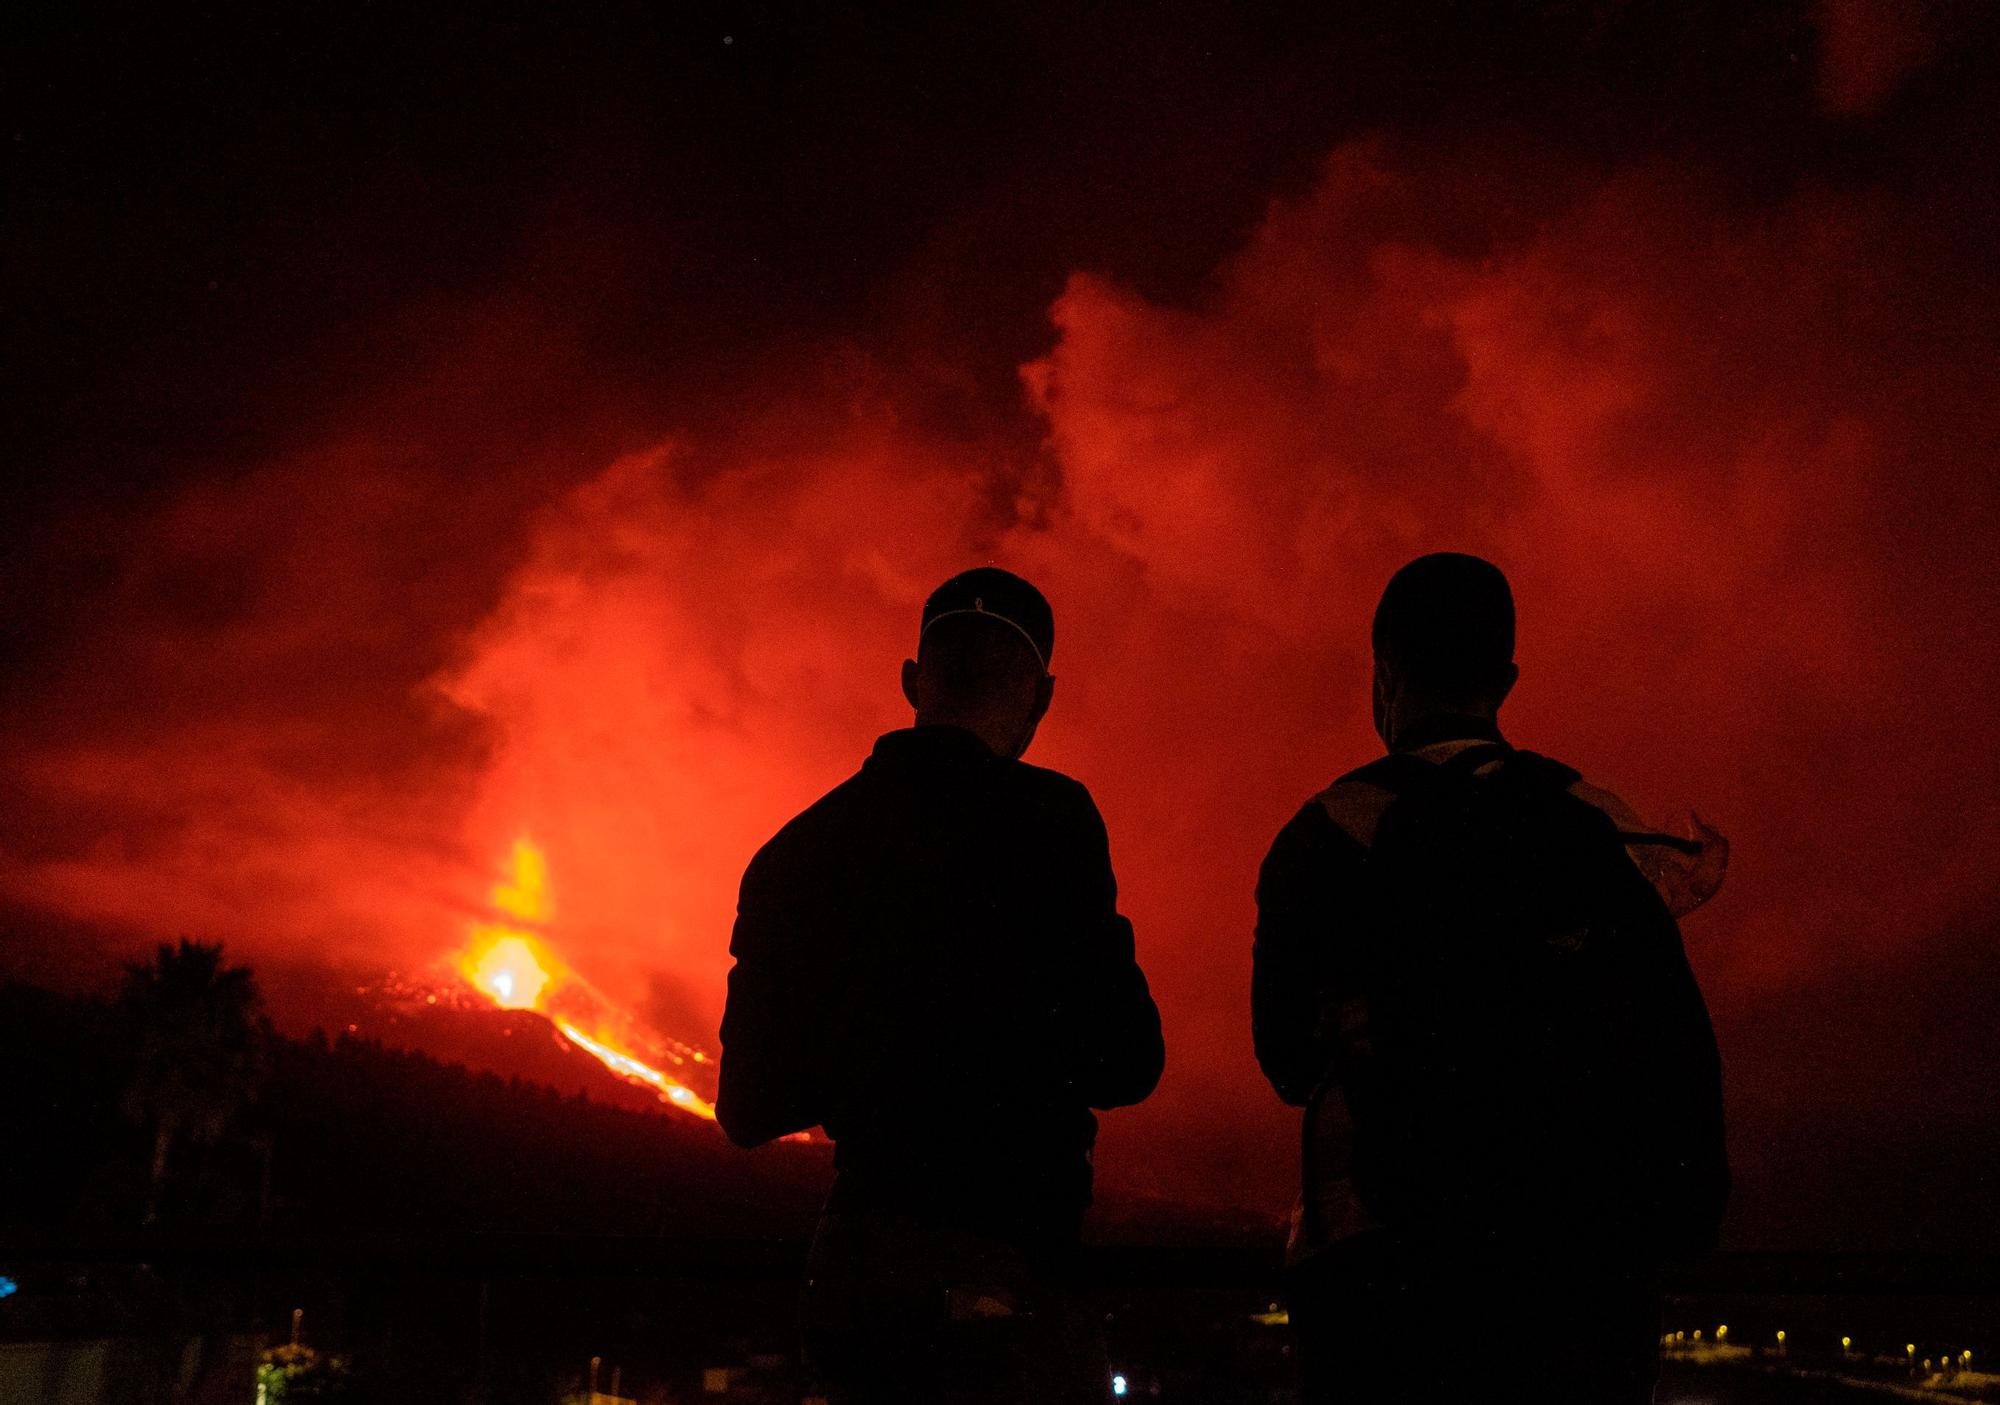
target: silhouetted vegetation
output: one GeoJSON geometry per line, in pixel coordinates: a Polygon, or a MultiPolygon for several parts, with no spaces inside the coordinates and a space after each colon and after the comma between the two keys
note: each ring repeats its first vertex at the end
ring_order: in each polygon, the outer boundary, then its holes
{"type": "Polygon", "coordinates": [[[177,1141],[205,1148],[218,1142],[260,1090],[268,1026],[261,1014],[261,998],[249,968],[225,963],[221,947],[183,939],[176,945],[160,944],[150,962],[129,964],[118,1007],[121,1024],[132,1039],[132,1067],[123,1103],[125,1113],[150,1132],[152,1146],[143,1220],[156,1223],[172,1170],[177,1141]]]}
{"type": "Polygon", "coordinates": [[[0,1146],[0,1229],[49,1243],[67,1232],[94,1239],[152,1222],[163,1232],[263,1230],[279,1239],[467,1231],[632,1235],[793,1237],[808,1233],[826,1175],[825,1148],[800,1146],[753,1160],[729,1148],[713,1127],[665,1113],[639,1112],[464,1068],[357,1037],[289,1039],[262,1026],[249,971],[224,964],[217,949],[183,944],[136,971],[117,1001],[64,996],[24,985],[0,986],[0,1146]]]}

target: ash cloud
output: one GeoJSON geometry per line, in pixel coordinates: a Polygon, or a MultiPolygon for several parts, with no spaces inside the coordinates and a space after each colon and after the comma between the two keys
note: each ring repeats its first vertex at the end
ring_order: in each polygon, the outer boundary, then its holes
{"type": "MultiPolygon", "coordinates": [[[[1718,1016],[1746,1147],[1759,1141],[1759,1111],[1818,1103],[1826,1120],[1895,1107],[1907,1056],[1845,1062],[1855,1079],[1815,1090],[1799,1078],[1802,1043],[1779,1048],[1762,1036],[1804,989],[1819,1006],[1877,1002],[1947,929],[1995,915],[1997,747],[1977,716],[2000,679],[1985,609],[2000,582],[1985,549],[2000,521],[1985,464],[1995,449],[1993,307],[1976,274],[1900,202],[1813,186],[1753,211],[1731,207],[1712,171],[1665,163],[1559,182],[1533,210],[1476,168],[1484,153],[1427,153],[1377,143],[1337,152],[1311,197],[1280,203],[1197,308],[1160,307],[1101,277],[1075,278],[1055,308],[1059,344],[1026,374],[1065,471],[1062,539],[1034,553],[1080,599],[1116,601],[1101,673],[1116,679],[1064,735],[1103,796],[1128,869],[1140,928],[1171,949],[1159,971],[1178,1018],[1176,1073],[1153,1114],[1224,1089],[1240,1064],[1246,879],[1269,832],[1315,787],[1368,754],[1366,622],[1381,581],[1408,556],[1438,547],[1480,551],[1511,572],[1522,611],[1522,681],[1505,719],[1516,741],[1561,755],[1657,816],[1694,805],[1734,837],[1736,872],[1722,900],[1689,922],[1687,939],[1718,1016]],[[1107,591],[1097,550],[1136,577],[1107,591]]],[[[1218,1183],[1249,1169],[1211,1162],[1218,1183]]],[[[1254,1105],[1248,1076],[1229,1092],[1254,1105]]],[[[1838,1019],[1812,1033],[1837,1044],[1838,1019]]]]}
{"type": "MultiPolygon", "coordinates": [[[[898,416],[896,386],[832,387],[818,412],[781,418],[813,429],[688,477],[672,444],[619,462],[539,517],[528,558],[442,688],[500,738],[472,814],[488,851],[519,827],[546,841],[579,947],[618,970],[663,963],[716,1008],[733,879],[756,842],[854,765],[870,735],[900,721],[892,680],[923,591],[965,561],[994,557],[1043,580],[1060,610],[1059,695],[1041,757],[1085,777],[1099,796],[1173,1037],[1173,1071],[1157,1103],[1114,1127],[1114,1143],[1178,1148],[1150,1190],[1242,1184],[1241,1121],[1284,1141],[1242,1039],[1249,884],[1263,845],[1293,805],[1369,752],[1365,624],[1382,579],[1410,554],[1444,545],[1490,553],[1514,574],[1522,606],[1524,682],[1508,716],[1516,738],[1564,756],[1657,815],[1694,805],[1733,835],[1738,869],[1725,898],[1688,933],[1729,1039],[1787,990],[1837,977],[1859,991],[1920,954],[1934,933],[1993,908],[1995,743],[1925,699],[1990,697],[1995,681],[1980,602],[1993,597],[1993,492],[1965,466],[1992,427],[1984,326],[1956,305],[1965,282],[1929,248],[1913,259],[1903,211],[1812,189],[1751,215],[1730,209],[1701,170],[1644,168],[1561,183],[1532,221],[1511,220],[1457,157],[1371,142],[1338,151],[1309,197],[1279,204],[1197,307],[1161,307],[1104,277],[1076,276],[1053,307],[1055,349],[1023,370],[1027,396],[1047,428],[1045,472],[995,476],[976,451],[933,440],[898,416]]],[[[1754,1102],[1775,1070],[1760,1060],[1741,1070],[1739,1093],[1754,1102]]]]}

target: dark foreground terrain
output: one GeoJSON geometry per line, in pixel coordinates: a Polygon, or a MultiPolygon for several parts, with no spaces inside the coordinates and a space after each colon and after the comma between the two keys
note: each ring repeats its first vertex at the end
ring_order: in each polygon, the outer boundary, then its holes
{"type": "MultiPolygon", "coordinates": [[[[554,1405],[597,1389],[651,1405],[688,1401],[798,1402],[813,1395],[795,1355],[795,1284],[829,1168],[826,1146],[802,1143],[746,1159],[704,1123],[632,1107],[618,1087],[560,1093],[356,1036],[286,1039],[262,1027],[226,1098],[161,1080],[145,1034],[116,1002],[0,985],[0,1400],[28,1405],[279,1405],[286,1400],[554,1405]]],[[[1735,1355],[1721,1365],[1671,1360],[1660,1398],[1666,1405],[1787,1405],[1878,1397],[1928,1384],[1958,1388],[1917,1398],[1981,1400],[1970,1376],[1928,1377],[1920,1364],[2000,1361],[2000,1272],[1977,1260],[1735,1255],[1685,1268],[1663,1325],[1686,1343],[1724,1327],[1735,1355]]],[[[1104,1319],[1112,1366],[1130,1399],[1271,1405],[1293,1399],[1275,1239],[1266,1226],[1198,1220],[1164,1208],[1103,1205],[1087,1288],[1104,1319]]],[[[531,1019],[476,1031],[504,1045],[543,1036],[531,1019]]]]}

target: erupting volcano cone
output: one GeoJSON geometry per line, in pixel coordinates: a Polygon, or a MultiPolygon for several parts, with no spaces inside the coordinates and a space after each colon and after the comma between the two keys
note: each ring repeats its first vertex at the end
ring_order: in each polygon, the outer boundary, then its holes
{"type": "Polygon", "coordinates": [[[513,845],[509,875],[492,889],[492,904],[502,920],[474,924],[470,945],[455,958],[456,969],[471,987],[500,1008],[536,1011],[548,1017],[561,1036],[621,1079],[650,1090],[667,1106],[711,1121],[714,1117],[713,1104],[680,1080],[663,1071],[657,1064],[713,1066],[703,1051],[651,1033],[556,958],[545,940],[524,924],[545,928],[554,915],[546,859],[539,847],[523,837],[513,845]],[[645,1058],[629,1046],[643,1042],[645,1058]]]}

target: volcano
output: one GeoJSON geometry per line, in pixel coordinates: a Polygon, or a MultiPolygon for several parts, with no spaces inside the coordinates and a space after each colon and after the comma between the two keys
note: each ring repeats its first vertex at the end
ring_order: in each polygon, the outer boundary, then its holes
{"type": "Polygon", "coordinates": [[[499,1007],[466,990],[428,989],[390,973],[371,983],[355,987],[350,997],[329,1010],[329,1033],[376,1041],[387,1047],[407,1049],[478,1072],[546,1087],[561,1093],[635,1111],[664,1114],[667,1110],[655,1090],[613,1071],[603,1061],[565,1036],[551,1017],[534,1009],[499,1007]]]}

